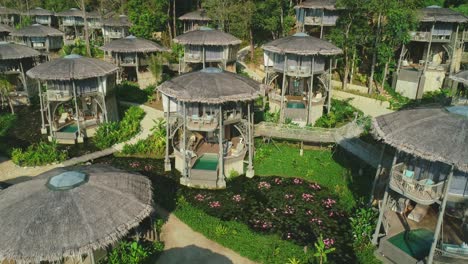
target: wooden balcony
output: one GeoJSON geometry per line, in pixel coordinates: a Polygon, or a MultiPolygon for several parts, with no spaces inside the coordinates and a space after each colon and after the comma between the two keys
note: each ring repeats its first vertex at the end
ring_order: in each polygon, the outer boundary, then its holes
{"type": "Polygon", "coordinates": [[[439,202],[443,194],[444,185],[445,181],[435,182],[429,179],[421,179],[417,180],[413,177],[408,177],[406,171],[404,163],[399,163],[393,167],[393,170],[390,181],[390,188],[395,191],[416,202],[423,205],[429,205],[434,203],[439,202]]]}
{"type": "Polygon", "coordinates": [[[202,62],[202,56],[201,52],[199,53],[185,53],[185,54],[184,58],[185,62],[197,63],[202,62]]]}
{"type": "Polygon", "coordinates": [[[213,115],[208,116],[208,115],[203,116],[194,115],[187,117],[187,128],[192,131],[198,131],[211,132],[217,129],[218,127],[218,115],[212,116],[213,115]]]}
{"type": "Polygon", "coordinates": [[[226,125],[236,123],[241,121],[242,117],[241,112],[237,111],[225,111],[223,112],[223,116],[224,124],[226,125]]]}
{"type": "Polygon", "coordinates": [[[70,91],[64,90],[48,90],[47,92],[47,96],[48,100],[53,101],[67,101],[71,99],[72,98],[72,94],[70,91]]]}
{"type": "MultiPolygon", "coordinates": [[[[431,33],[428,31],[415,31],[417,32],[412,32],[410,33],[412,42],[413,41],[424,42],[429,42],[431,38],[431,33]]],[[[451,35],[433,35],[432,38],[432,42],[445,43],[449,43],[451,40],[451,35]]]]}

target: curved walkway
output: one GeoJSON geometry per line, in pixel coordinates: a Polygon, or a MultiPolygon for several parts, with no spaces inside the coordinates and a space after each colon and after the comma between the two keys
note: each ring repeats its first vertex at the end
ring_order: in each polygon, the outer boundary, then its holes
{"type": "Polygon", "coordinates": [[[33,177],[51,169],[58,167],[72,166],[73,165],[85,162],[109,155],[115,152],[122,150],[125,144],[133,144],[140,140],[148,137],[151,133],[151,129],[154,125],[153,120],[164,117],[164,113],[159,110],[143,105],[126,102],[122,102],[123,104],[132,105],[137,105],[145,111],[145,115],[141,122],[141,132],[128,141],[114,145],[110,148],[70,159],[58,164],[53,164],[36,167],[21,167],[14,164],[10,159],[0,158],[0,181],[7,181],[14,183],[22,180],[26,178],[33,177]]]}

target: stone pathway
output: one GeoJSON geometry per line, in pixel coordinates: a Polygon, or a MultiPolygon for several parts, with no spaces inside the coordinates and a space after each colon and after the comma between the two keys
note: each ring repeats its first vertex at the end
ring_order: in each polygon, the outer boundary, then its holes
{"type": "Polygon", "coordinates": [[[95,152],[78,157],[72,158],[59,164],[54,164],[37,167],[20,167],[14,164],[11,160],[1,157],[0,158],[0,181],[6,181],[16,183],[29,178],[40,174],[51,169],[58,167],[72,166],[73,165],[86,162],[92,160],[109,155],[115,152],[122,150],[124,145],[128,143],[133,144],[140,140],[148,137],[151,133],[151,129],[154,124],[153,120],[165,117],[162,111],[143,105],[134,104],[132,103],[124,102],[124,104],[131,105],[137,105],[143,109],[146,113],[140,124],[141,124],[141,132],[131,139],[125,142],[117,144],[110,148],[100,151],[95,152]]]}
{"type": "Polygon", "coordinates": [[[157,214],[168,220],[167,221],[162,228],[161,240],[165,242],[165,250],[155,264],[183,264],[187,263],[196,264],[253,264],[256,263],[223,246],[215,242],[208,239],[201,234],[192,230],[191,228],[181,221],[174,214],[169,214],[160,208],[156,208],[157,214]]]}

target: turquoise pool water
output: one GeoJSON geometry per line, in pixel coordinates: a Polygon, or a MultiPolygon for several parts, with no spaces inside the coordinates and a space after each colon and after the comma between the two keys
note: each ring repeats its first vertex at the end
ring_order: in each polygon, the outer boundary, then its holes
{"type": "Polygon", "coordinates": [[[425,229],[417,229],[407,232],[403,232],[396,235],[388,239],[389,242],[417,260],[421,260],[429,254],[430,249],[434,234],[432,231],[425,229]]]}
{"type": "Polygon", "coordinates": [[[71,124],[69,125],[68,125],[64,127],[62,127],[59,131],[59,132],[70,133],[74,133],[78,131],[78,128],[76,124],[71,124]]]}
{"type": "Polygon", "coordinates": [[[211,170],[215,171],[217,168],[218,162],[218,158],[216,154],[203,154],[195,163],[193,167],[192,166],[193,169],[204,170],[211,170]]]}
{"type": "Polygon", "coordinates": [[[301,109],[305,109],[306,108],[304,103],[303,102],[299,102],[291,101],[292,102],[287,102],[287,108],[301,109]]]}

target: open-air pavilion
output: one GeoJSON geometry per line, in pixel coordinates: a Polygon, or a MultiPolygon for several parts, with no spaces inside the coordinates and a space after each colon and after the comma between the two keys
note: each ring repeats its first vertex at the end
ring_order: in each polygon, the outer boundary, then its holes
{"type": "Polygon", "coordinates": [[[174,38],[173,41],[184,46],[184,58],[182,58],[182,72],[189,72],[189,71],[207,67],[218,67],[235,73],[235,63],[237,59],[237,52],[241,43],[241,40],[227,33],[206,27],[201,27],[200,29],[187,32],[174,38]]]}
{"type": "Polygon", "coordinates": [[[444,108],[438,107],[408,109],[377,117],[373,125],[373,135],[396,151],[389,174],[383,173],[380,164],[377,170],[374,186],[380,181],[384,183],[385,189],[383,197],[377,197],[380,212],[373,240],[374,244],[379,244],[378,252],[395,263],[415,263],[420,260],[430,263],[449,261],[453,263],[462,263],[468,259],[468,194],[468,106],[452,106],[444,108]]]}
{"type": "Polygon", "coordinates": [[[329,42],[303,33],[297,33],[293,35],[275,40],[263,45],[264,55],[264,63],[266,75],[265,83],[278,89],[271,90],[269,94],[270,111],[275,112],[280,111],[280,121],[284,123],[287,119],[300,124],[314,124],[316,120],[322,116],[324,103],[330,111],[331,93],[332,88],[331,83],[332,58],[342,53],[342,50],[329,42]]]}
{"type": "Polygon", "coordinates": [[[158,52],[164,52],[169,51],[167,48],[163,47],[155,42],[133,36],[127,36],[127,37],[111,41],[100,48],[105,52],[105,59],[119,67],[119,80],[126,80],[138,82],[142,88],[150,84],[154,83],[154,78],[152,74],[148,69],[150,57],[158,52]]]}
{"type": "Polygon", "coordinates": [[[175,160],[175,167],[182,175],[179,183],[189,186],[218,189],[226,187],[226,178],[232,173],[244,174],[244,159],[248,152],[248,158],[246,175],[252,178],[254,174],[252,161],[253,155],[253,106],[253,101],[261,96],[262,84],[251,79],[216,68],[207,68],[200,71],[188,73],[172,79],[161,84],[158,89],[163,95],[163,104],[167,122],[167,138],[165,164],[165,170],[171,170],[171,165],[169,160],[170,148],[173,148],[175,160]]]}
{"type": "Polygon", "coordinates": [[[62,48],[63,44],[64,33],[57,29],[39,24],[34,24],[15,31],[10,34],[16,42],[23,44],[42,52],[48,53],[52,51],[57,51],[62,48]]]}
{"type": "Polygon", "coordinates": [[[118,69],[115,65],[96,59],[83,57],[73,54],[62,58],[46,62],[31,69],[26,73],[30,78],[35,79],[39,90],[42,124],[41,133],[47,133],[46,124],[49,128],[49,140],[55,139],[60,143],[72,144],[83,142],[83,138],[93,136],[100,123],[118,120],[118,114],[117,103],[114,90],[116,79],[116,73],[118,69]]]}
{"type": "Polygon", "coordinates": [[[149,179],[144,176],[119,170],[109,166],[99,165],[91,165],[53,169],[38,176],[31,180],[14,185],[0,192],[0,259],[1,263],[44,263],[83,263],[83,259],[88,263],[95,263],[94,252],[106,249],[128,235],[153,213],[152,185],[149,179]]]}
{"type": "Polygon", "coordinates": [[[16,89],[9,96],[14,100],[14,104],[29,104],[29,98],[30,98],[37,94],[37,86],[33,84],[33,82],[27,78],[25,72],[35,66],[40,60],[40,53],[33,49],[24,45],[16,44],[12,43],[0,42],[0,74],[4,75],[7,79],[16,89]]]}
{"type": "Polygon", "coordinates": [[[9,37],[9,34],[15,30],[11,27],[5,24],[0,24],[0,41],[7,41],[9,37]]]}

